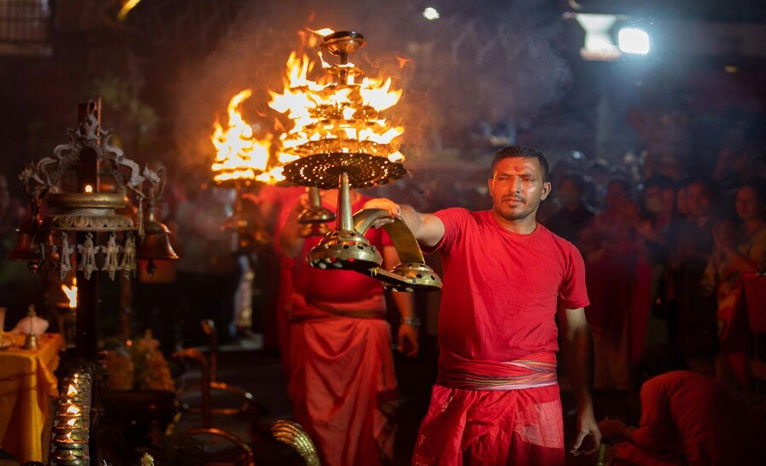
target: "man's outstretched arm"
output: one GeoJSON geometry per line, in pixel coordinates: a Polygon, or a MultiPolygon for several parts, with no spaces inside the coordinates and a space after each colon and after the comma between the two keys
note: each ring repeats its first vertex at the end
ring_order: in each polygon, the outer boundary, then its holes
{"type": "Polygon", "coordinates": [[[591,394],[591,389],[593,377],[592,364],[593,353],[592,348],[592,339],[586,318],[584,308],[566,309],[559,313],[561,326],[563,349],[567,374],[570,380],[577,402],[577,425],[578,431],[572,453],[576,455],[583,453],[590,454],[596,452],[600,445],[601,435],[593,413],[593,404],[591,394]],[[593,435],[593,443],[587,451],[583,451],[583,440],[589,435],[593,435]]]}
{"type": "Polygon", "coordinates": [[[376,198],[365,203],[364,208],[372,208],[383,209],[387,211],[394,217],[400,217],[415,236],[421,246],[428,248],[436,246],[440,242],[444,235],[445,229],[444,225],[440,218],[432,214],[426,214],[417,212],[410,205],[400,205],[388,199],[382,198],[376,198]]]}

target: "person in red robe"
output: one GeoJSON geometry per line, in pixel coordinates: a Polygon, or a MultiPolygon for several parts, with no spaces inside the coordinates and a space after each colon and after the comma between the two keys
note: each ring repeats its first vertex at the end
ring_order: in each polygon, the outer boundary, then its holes
{"type": "MultiPolygon", "coordinates": [[[[305,259],[311,249],[319,243],[320,237],[301,238],[298,234],[297,216],[307,203],[305,194],[289,214],[279,237],[281,250],[285,256],[293,259],[291,270],[292,295],[285,311],[289,322],[288,379],[288,392],[293,403],[295,417],[316,444],[323,463],[331,466],[374,465],[391,463],[395,429],[394,417],[398,394],[391,350],[391,329],[385,318],[386,302],[380,281],[354,271],[316,269],[309,266],[305,259]]],[[[401,315],[401,324],[398,331],[398,349],[413,358],[418,353],[418,336],[411,294],[395,292],[393,299],[401,315]]],[[[371,228],[365,235],[384,257],[384,265],[388,270],[398,264],[398,255],[384,231],[371,228]]],[[[322,191],[322,203],[327,209],[335,210],[338,190],[322,191]]],[[[352,210],[359,210],[369,198],[352,191],[352,210]]]]}
{"type": "Polygon", "coordinates": [[[591,340],[583,308],[589,304],[586,291],[583,259],[576,248],[535,221],[539,203],[549,195],[548,164],[541,152],[521,147],[509,147],[495,154],[489,186],[493,210],[474,212],[454,207],[431,214],[422,214],[384,198],[368,202],[366,207],[387,209],[393,216],[401,216],[426,251],[439,251],[443,262],[443,286],[439,317],[439,373],[426,417],[421,425],[412,461],[416,465],[508,464],[521,465],[563,465],[565,456],[562,414],[556,371],[557,331],[555,316],[559,318],[569,378],[575,392],[578,408],[577,437],[571,452],[575,454],[596,452],[601,437],[594,417],[589,385],[591,378],[591,340]]]}
{"type": "Polygon", "coordinates": [[[617,420],[605,419],[599,425],[605,439],[620,441],[611,448],[612,464],[651,466],[690,465],[721,465],[764,464],[763,453],[758,451],[758,441],[762,445],[764,435],[763,426],[758,427],[755,419],[751,419],[746,402],[737,397],[714,379],[687,370],[675,370],[648,379],[641,387],[641,419],[638,427],[630,427],[617,420]]]}

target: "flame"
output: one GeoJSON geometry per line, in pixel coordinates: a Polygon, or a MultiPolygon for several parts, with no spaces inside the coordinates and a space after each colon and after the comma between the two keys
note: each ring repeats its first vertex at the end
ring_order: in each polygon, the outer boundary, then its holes
{"type": "Polygon", "coordinates": [[[400,69],[403,69],[407,64],[412,62],[413,60],[408,58],[396,56],[395,58],[397,62],[400,69]]]}
{"type": "Polygon", "coordinates": [[[64,284],[61,285],[61,288],[69,301],[68,307],[73,309],[77,307],[77,293],[78,291],[76,278],[73,278],[72,286],[70,287],[64,284]]]}
{"type": "Polygon", "coordinates": [[[252,89],[246,89],[235,95],[230,101],[228,107],[228,124],[226,129],[216,120],[214,127],[214,133],[211,139],[217,151],[216,158],[212,166],[215,182],[222,182],[232,180],[256,180],[260,181],[269,180],[268,171],[273,168],[268,165],[273,164],[270,156],[272,135],[268,134],[262,139],[255,138],[252,126],[245,121],[240,111],[241,104],[252,95],[252,89]]]}
{"type": "Polygon", "coordinates": [[[74,385],[70,384],[67,391],[67,396],[73,396],[77,394],[78,392],[74,385]]]}
{"type": "MultiPolygon", "coordinates": [[[[309,78],[315,67],[315,62],[306,55],[292,52],[286,63],[287,69],[283,82],[284,90],[280,93],[271,91],[269,107],[288,116],[293,124],[292,128],[280,136],[281,148],[280,161],[285,164],[292,157],[334,152],[361,153],[388,157],[392,160],[401,161],[405,158],[398,150],[397,137],[404,133],[404,127],[392,125],[379,113],[396,105],[402,96],[402,90],[392,90],[392,78],[380,79],[365,77],[360,80],[361,70],[351,63],[332,65],[325,62],[319,54],[323,67],[336,76],[334,83],[309,78]]],[[[316,31],[308,29],[313,33],[323,35],[332,30],[322,29],[316,31]]]]}
{"type": "Polygon", "coordinates": [[[134,7],[135,7],[139,4],[141,0],[124,0],[123,4],[117,16],[120,21],[123,21],[134,7]]]}
{"type": "Polygon", "coordinates": [[[77,415],[80,414],[80,410],[77,406],[73,405],[71,405],[66,411],[67,414],[77,415]]]}
{"type": "Polygon", "coordinates": [[[327,36],[334,33],[336,32],[332,29],[328,28],[323,28],[318,30],[314,30],[309,28],[305,28],[308,30],[313,33],[323,37],[327,36]]]}
{"type": "Polygon", "coordinates": [[[89,185],[85,185],[84,189],[85,193],[92,193],[93,191],[93,189],[92,185],[87,184],[89,185]]]}
{"type": "Polygon", "coordinates": [[[74,419],[70,419],[66,421],[66,424],[69,426],[74,426],[76,422],[76,420],[74,419]]]}

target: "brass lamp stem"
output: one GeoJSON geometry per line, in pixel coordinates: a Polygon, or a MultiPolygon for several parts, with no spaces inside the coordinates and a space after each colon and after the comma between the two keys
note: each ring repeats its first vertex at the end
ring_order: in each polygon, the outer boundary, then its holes
{"type": "Polygon", "coordinates": [[[307,191],[308,191],[309,200],[312,207],[319,209],[322,207],[321,202],[321,195],[318,187],[309,187],[307,191]]]}
{"type": "Polygon", "coordinates": [[[338,198],[336,230],[353,231],[354,227],[350,196],[350,188],[348,174],[344,171],[340,176],[340,186],[338,196],[338,198]]]}

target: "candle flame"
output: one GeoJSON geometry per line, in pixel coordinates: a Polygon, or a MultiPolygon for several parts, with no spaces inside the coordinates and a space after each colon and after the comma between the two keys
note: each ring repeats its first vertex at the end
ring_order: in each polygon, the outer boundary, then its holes
{"type": "Polygon", "coordinates": [[[77,394],[78,392],[76,388],[71,384],[70,384],[67,391],[67,396],[72,396],[77,394]]]}
{"type": "Polygon", "coordinates": [[[75,419],[71,419],[67,420],[66,424],[71,427],[75,425],[75,419]]]}
{"type": "Polygon", "coordinates": [[[84,189],[86,193],[91,193],[93,192],[93,188],[91,184],[90,186],[89,183],[87,186],[86,184],[84,189]]]}
{"type": "Polygon", "coordinates": [[[75,415],[80,413],[80,409],[76,406],[73,405],[68,407],[66,411],[67,414],[73,414],[75,415]]]}
{"type": "Polygon", "coordinates": [[[73,278],[72,286],[70,288],[66,285],[62,284],[61,288],[64,293],[69,301],[68,308],[77,308],[77,283],[76,278],[73,278]]]}

